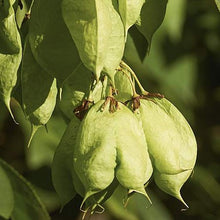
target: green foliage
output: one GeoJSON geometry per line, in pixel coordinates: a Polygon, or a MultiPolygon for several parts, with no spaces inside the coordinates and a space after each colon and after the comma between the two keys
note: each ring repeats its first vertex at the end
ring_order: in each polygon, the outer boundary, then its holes
{"type": "MultiPolygon", "coordinates": [[[[76,139],[77,134],[80,123],[80,122],[77,118],[73,118],[69,125],[68,126],[55,152],[52,167],[52,177],[54,186],[60,198],[61,202],[63,206],[67,203],[75,196],[76,192],[73,185],[73,179],[75,184],[76,184],[76,181],[74,177],[78,176],[72,172],[75,170],[71,169],[72,165],[74,148],[72,147],[75,145],[76,139]]],[[[78,190],[77,186],[74,187],[78,190]]]]}
{"type": "Polygon", "coordinates": [[[162,22],[164,18],[166,10],[167,0],[147,0],[143,7],[141,11],[140,20],[137,26],[140,31],[145,37],[147,40],[149,45],[151,45],[151,43],[153,35],[157,29],[158,29],[162,22]]]}
{"type": "Polygon", "coordinates": [[[14,207],[14,199],[13,190],[10,181],[7,176],[7,175],[2,167],[0,167],[0,180],[1,178],[0,187],[0,193],[3,199],[0,200],[0,216],[1,216],[7,219],[10,217],[14,207]]]}
{"type": "Polygon", "coordinates": [[[1,188],[2,196],[4,195],[2,191],[3,189],[7,190],[7,186],[9,190],[4,192],[6,196],[4,202],[1,207],[1,215],[6,218],[11,217],[11,219],[16,220],[24,219],[25,220],[36,219],[49,220],[50,218],[44,206],[43,206],[35,192],[27,181],[5,162],[2,160],[0,160],[1,179],[1,188]]]}
{"type": "Polygon", "coordinates": [[[21,42],[20,37],[15,19],[15,13],[13,7],[14,1],[10,0],[6,0],[8,1],[4,1],[4,4],[0,3],[0,43],[1,41],[0,48],[0,100],[4,101],[4,102],[11,113],[10,106],[10,98],[12,90],[16,84],[17,78],[17,71],[19,67],[21,59],[22,53],[21,42]]]}
{"type": "MultiPolygon", "coordinates": [[[[83,199],[79,210],[88,213],[100,212],[104,210],[103,206],[115,210],[114,203],[126,203],[130,198],[140,194],[151,202],[146,190],[152,176],[160,189],[180,200],[187,206],[181,197],[180,190],[194,169],[197,151],[197,144],[193,133],[188,123],[182,114],[163,95],[147,92],[140,82],[137,75],[129,65],[137,64],[136,72],[144,72],[147,67],[154,72],[148,79],[156,81],[163,85],[164,91],[171,95],[175,90],[178,95],[180,103],[184,102],[185,96],[193,101],[194,96],[188,85],[194,83],[190,74],[195,72],[195,60],[188,57],[182,57],[163,71],[170,74],[164,79],[160,71],[167,61],[162,58],[162,50],[160,46],[164,40],[169,46],[169,41],[164,37],[158,40],[155,48],[149,57],[150,64],[145,63],[146,53],[149,49],[154,34],[161,24],[165,16],[167,0],[128,1],[104,0],[65,0],[11,1],[7,0],[0,3],[0,84],[0,96],[10,111],[10,102],[12,90],[15,86],[18,76],[21,72],[21,80],[18,80],[15,90],[15,96],[18,100],[22,92],[22,105],[24,113],[31,125],[31,136],[29,144],[37,129],[42,126],[46,126],[52,116],[61,111],[68,125],[60,141],[61,133],[52,145],[52,153],[59,140],[52,164],[52,181],[63,207],[79,194],[83,199]],[[189,72],[181,77],[175,72],[184,73],[189,72]],[[181,97],[182,90],[186,95],[181,97]],[[180,80],[181,86],[176,86],[180,80]],[[122,61],[123,55],[126,62],[122,61]],[[20,33],[22,37],[22,47],[20,33]]],[[[4,162],[0,161],[0,176],[1,180],[0,193],[8,193],[7,199],[0,208],[0,215],[6,218],[19,219],[49,219],[48,214],[26,181],[4,162]]],[[[178,42],[183,25],[180,17],[173,26],[172,18],[168,16],[167,33],[173,41],[178,42]]],[[[123,218],[135,219],[134,210],[131,209],[131,215],[122,214],[123,218]]],[[[46,137],[34,143],[46,145],[46,137]]],[[[62,133],[65,125],[56,123],[62,133]]],[[[20,106],[18,102],[13,99],[13,105],[20,106]]],[[[56,132],[52,129],[51,133],[56,137],[56,132]]],[[[145,211],[140,218],[144,219],[145,211]]],[[[141,201],[142,197],[138,197],[137,201],[141,201]]]]}
{"type": "Polygon", "coordinates": [[[32,51],[34,56],[36,60],[48,73],[54,77],[61,83],[70,75],[80,62],[79,56],[76,48],[74,44],[67,28],[64,22],[61,12],[60,3],[61,5],[61,0],[42,0],[34,2],[31,12],[31,17],[29,33],[29,39],[32,51]]]}

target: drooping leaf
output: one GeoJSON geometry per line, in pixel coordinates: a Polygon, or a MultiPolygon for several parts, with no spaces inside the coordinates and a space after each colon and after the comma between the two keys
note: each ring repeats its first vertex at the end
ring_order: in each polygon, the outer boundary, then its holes
{"type": "Polygon", "coordinates": [[[78,130],[80,123],[79,118],[78,120],[75,116],[68,126],[56,150],[53,161],[52,166],[52,176],[53,184],[57,193],[58,193],[60,199],[63,206],[67,203],[75,196],[76,192],[73,184],[75,175],[72,175],[73,172],[75,172],[73,166],[73,155],[74,147],[78,130]]]}
{"type": "Polygon", "coordinates": [[[13,189],[14,195],[14,208],[12,212],[11,219],[14,220],[46,220],[50,220],[50,218],[44,206],[41,202],[37,195],[30,184],[19,174],[10,166],[7,163],[0,159],[0,165],[4,170],[8,177],[11,183],[13,189]]]}
{"type": "Polygon", "coordinates": [[[21,79],[22,87],[22,94],[23,104],[24,110],[32,125],[32,136],[36,131],[38,127],[46,124],[49,120],[53,112],[56,102],[57,89],[56,86],[56,80],[45,71],[41,67],[36,61],[33,56],[30,47],[28,40],[27,41],[25,47],[24,59],[22,67],[22,81],[21,79]]]}
{"type": "Polygon", "coordinates": [[[5,104],[12,115],[10,107],[10,99],[12,90],[16,84],[17,78],[17,71],[19,67],[21,59],[22,50],[21,45],[21,41],[19,33],[17,29],[15,18],[15,13],[13,7],[14,0],[7,0],[3,2],[5,3],[0,2],[0,100],[4,101],[5,104]]]}
{"type": "Polygon", "coordinates": [[[107,0],[80,0],[82,1],[74,0],[63,0],[62,5],[62,13],[66,24],[77,47],[79,52],[80,57],[84,65],[91,71],[95,74],[97,79],[98,79],[102,70],[104,66],[109,47],[109,36],[111,35],[112,25],[111,17],[107,0]]]}
{"type": "Polygon", "coordinates": [[[119,6],[119,10],[122,20],[124,24],[125,34],[127,37],[127,32],[130,27],[134,24],[135,24],[138,19],[140,15],[141,9],[145,1],[146,0],[121,0],[119,1],[118,2],[119,6]]]}
{"type": "Polygon", "coordinates": [[[149,46],[151,45],[151,42],[153,35],[155,32],[159,27],[163,21],[165,15],[166,9],[167,4],[168,0],[147,0],[145,4],[143,6],[141,12],[140,20],[138,25],[137,26],[137,27],[142,34],[144,35],[148,42],[149,46]]]}
{"type": "Polygon", "coordinates": [[[125,42],[125,38],[124,33],[123,24],[120,17],[118,13],[113,6],[111,2],[111,1],[108,2],[109,6],[109,11],[111,19],[112,25],[112,29],[111,33],[109,37],[109,45],[107,53],[103,71],[107,73],[110,77],[114,84],[114,74],[115,74],[121,60],[124,52],[125,42]]]}
{"type": "Polygon", "coordinates": [[[1,216],[7,219],[10,217],[14,207],[14,196],[12,187],[7,175],[2,167],[0,165],[0,193],[1,197],[0,202],[0,216],[1,216]]]}
{"type": "Polygon", "coordinates": [[[79,63],[80,59],[77,50],[69,32],[63,20],[61,12],[61,0],[39,0],[34,2],[32,9],[30,24],[29,39],[32,51],[35,58],[40,65],[50,74],[57,79],[61,83],[70,75],[79,63]]]}

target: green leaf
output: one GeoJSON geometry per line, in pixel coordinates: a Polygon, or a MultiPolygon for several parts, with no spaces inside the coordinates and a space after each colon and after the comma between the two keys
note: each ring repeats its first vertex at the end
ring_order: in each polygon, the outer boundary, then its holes
{"type": "Polygon", "coordinates": [[[143,6],[141,12],[140,20],[138,25],[137,26],[137,27],[142,34],[144,35],[148,42],[149,46],[151,45],[151,42],[153,35],[155,32],[159,27],[163,21],[165,15],[166,9],[166,7],[168,0],[147,0],[145,4],[143,6]]]}
{"type": "Polygon", "coordinates": [[[10,99],[12,90],[16,84],[17,78],[17,71],[19,67],[21,59],[22,52],[20,35],[17,28],[13,6],[14,1],[10,0],[6,0],[3,5],[0,3],[0,100],[3,100],[12,116],[10,105],[10,99]]]}
{"type": "Polygon", "coordinates": [[[140,15],[141,9],[145,1],[146,0],[121,0],[119,1],[118,2],[119,6],[119,10],[122,20],[124,24],[125,34],[127,37],[127,32],[130,27],[134,24],[135,24],[138,19],[140,15]]]}
{"type": "Polygon", "coordinates": [[[215,0],[215,2],[219,11],[220,11],[220,0],[215,0]]]}
{"type": "Polygon", "coordinates": [[[13,189],[14,195],[14,208],[11,217],[12,220],[44,220],[50,220],[50,218],[44,206],[38,197],[30,184],[26,180],[4,161],[0,159],[0,166],[3,168],[7,175],[10,180],[13,189]]]}
{"type": "Polygon", "coordinates": [[[56,101],[57,90],[56,85],[56,80],[41,68],[34,58],[31,52],[30,46],[27,40],[25,47],[24,59],[22,67],[22,81],[21,79],[22,87],[22,94],[23,104],[24,110],[32,125],[32,130],[31,139],[38,128],[39,127],[46,124],[49,120],[52,114],[55,107],[56,101]]]}
{"type": "Polygon", "coordinates": [[[75,180],[76,175],[73,166],[73,153],[75,145],[76,138],[80,122],[76,117],[74,117],[68,126],[56,150],[53,161],[52,166],[52,176],[53,184],[57,193],[58,193],[60,199],[63,207],[66,204],[75,196],[76,192],[73,185],[73,181],[75,180]]]}
{"type": "Polygon", "coordinates": [[[121,60],[123,56],[125,44],[125,38],[124,33],[123,24],[120,17],[118,13],[113,6],[110,0],[109,4],[109,8],[112,25],[112,30],[108,40],[109,40],[109,47],[106,55],[106,59],[104,64],[104,68],[103,71],[107,73],[110,77],[114,84],[114,75],[116,72],[117,67],[118,67],[121,60]]]}
{"type": "Polygon", "coordinates": [[[71,74],[78,64],[79,64],[80,60],[77,49],[65,24],[62,17],[61,10],[61,0],[39,0],[34,2],[32,9],[30,24],[29,39],[32,51],[35,58],[40,65],[50,74],[57,79],[61,83],[71,74]]]}
{"type": "Polygon", "coordinates": [[[78,49],[80,57],[84,65],[91,71],[95,74],[97,79],[98,79],[103,68],[106,60],[106,56],[108,52],[109,46],[109,36],[111,35],[112,25],[111,17],[107,0],[80,0],[82,1],[74,0],[63,0],[62,5],[62,11],[65,22],[78,49]]]}
{"type": "Polygon", "coordinates": [[[10,217],[14,207],[14,199],[13,190],[10,181],[7,176],[7,175],[0,165],[0,193],[1,197],[0,202],[0,216],[1,216],[7,219],[10,217]]]}

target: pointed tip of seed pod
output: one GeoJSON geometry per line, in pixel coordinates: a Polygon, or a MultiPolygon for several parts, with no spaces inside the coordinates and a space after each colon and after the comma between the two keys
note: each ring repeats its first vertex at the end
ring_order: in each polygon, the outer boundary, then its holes
{"type": "MultiPolygon", "coordinates": [[[[133,190],[134,189],[129,190],[129,194],[132,194],[133,192],[140,193],[140,194],[145,196],[150,204],[151,207],[152,203],[152,202],[149,196],[145,190],[144,188],[139,188],[141,189],[137,189],[133,190]]],[[[128,194],[128,200],[130,198],[128,194]]]]}
{"type": "Polygon", "coordinates": [[[59,214],[61,214],[63,210],[64,206],[65,205],[61,205],[61,207],[59,211],[59,214]]]}
{"type": "Polygon", "coordinates": [[[104,213],[105,209],[103,206],[98,203],[97,203],[93,205],[91,209],[91,214],[98,213],[96,214],[100,214],[104,213]],[[97,208],[97,207],[101,209],[99,211],[97,208]]]}
{"type": "Polygon", "coordinates": [[[4,102],[5,104],[7,109],[8,109],[10,115],[15,124],[19,125],[19,124],[16,120],[13,114],[10,104],[10,99],[11,101],[10,97],[6,98],[5,97],[4,102]]]}
{"type": "Polygon", "coordinates": [[[182,193],[179,193],[174,196],[178,199],[178,200],[182,202],[185,207],[185,209],[181,209],[182,211],[186,211],[185,210],[189,209],[189,207],[182,197],[181,194],[182,193]]]}
{"type": "Polygon", "coordinates": [[[37,126],[33,124],[31,124],[31,132],[29,140],[27,146],[27,148],[30,148],[31,143],[34,136],[36,132],[40,126],[37,126]]]}
{"type": "Polygon", "coordinates": [[[59,101],[61,101],[62,97],[63,88],[61,86],[59,89],[59,101]]]}

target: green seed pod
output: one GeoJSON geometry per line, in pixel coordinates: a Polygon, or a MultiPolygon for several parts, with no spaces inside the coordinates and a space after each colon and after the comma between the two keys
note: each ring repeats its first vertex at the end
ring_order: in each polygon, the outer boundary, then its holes
{"type": "Polygon", "coordinates": [[[80,62],[80,60],[77,49],[74,43],[67,27],[63,19],[61,9],[61,4],[62,0],[37,0],[39,1],[34,1],[33,6],[31,9],[31,16],[29,28],[29,39],[31,47],[34,57],[41,66],[53,77],[57,79],[58,83],[62,83],[74,70],[80,62]]]}
{"type": "Polygon", "coordinates": [[[181,188],[191,174],[196,161],[197,149],[196,141],[193,133],[189,125],[181,113],[169,101],[164,98],[159,100],[155,98],[151,100],[140,99],[140,106],[137,112],[137,116],[141,119],[152,162],[155,168],[154,175],[155,181],[159,188],[178,199],[188,207],[182,198],[180,192],[181,188]]]}
{"type": "Polygon", "coordinates": [[[134,24],[135,24],[138,19],[140,15],[141,9],[145,1],[146,0],[122,0],[118,1],[119,6],[119,10],[122,20],[124,24],[124,27],[126,35],[127,37],[127,32],[130,27],[134,24]]]}
{"type": "Polygon", "coordinates": [[[144,188],[144,184],[147,183],[151,176],[153,171],[151,163],[148,152],[148,149],[143,130],[140,124],[137,119],[127,107],[120,105],[121,116],[120,123],[117,124],[117,131],[116,135],[117,139],[117,158],[118,164],[116,170],[116,176],[121,185],[129,190],[129,192],[135,191],[143,194],[148,197],[146,193],[144,188]]]}
{"type": "Polygon", "coordinates": [[[85,202],[94,195],[107,189],[114,179],[116,177],[120,184],[127,188],[130,192],[135,191],[143,194],[147,196],[143,186],[149,179],[152,173],[152,165],[148,153],[144,133],[137,119],[127,107],[120,103],[118,103],[118,109],[114,113],[110,113],[109,108],[111,109],[110,104],[105,101],[101,100],[91,108],[81,124],[77,138],[77,146],[74,153],[74,167],[76,172],[84,186],[86,191],[83,203],[85,202]]]}
{"type": "Polygon", "coordinates": [[[157,170],[161,173],[168,174],[177,174],[184,171],[188,170],[192,170],[195,164],[197,152],[197,146],[196,142],[195,137],[189,125],[186,120],[183,116],[177,109],[177,108],[164,98],[162,99],[153,99],[152,101],[148,100],[140,99],[140,105],[139,110],[146,139],[153,164],[157,170]]]}
{"type": "Polygon", "coordinates": [[[30,140],[29,145],[33,136],[39,127],[46,124],[49,120],[52,114],[55,107],[57,93],[56,80],[43,70],[39,64],[37,63],[32,54],[28,40],[27,39],[25,46],[24,58],[22,65],[22,77],[21,81],[22,87],[22,98],[24,111],[27,117],[30,121],[32,125],[32,131],[30,140]]]}
{"type": "Polygon", "coordinates": [[[74,117],[69,124],[56,150],[53,161],[52,166],[52,179],[54,187],[60,199],[63,206],[67,203],[75,196],[76,192],[82,196],[83,196],[84,192],[83,186],[75,172],[72,161],[73,161],[73,153],[75,145],[77,133],[80,125],[80,121],[75,117],[74,117]]]}
{"type": "Polygon", "coordinates": [[[105,60],[108,53],[109,45],[109,37],[111,34],[112,25],[109,7],[107,3],[108,0],[80,0],[82,1],[74,0],[62,0],[62,12],[64,20],[77,47],[80,57],[85,66],[96,75],[97,80],[98,80],[103,69],[105,60]]]}
{"type": "Polygon", "coordinates": [[[64,81],[61,94],[61,98],[59,104],[59,106],[62,111],[65,115],[67,117],[71,120],[74,116],[73,110],[78,106],[80,105],[83,99],[87,96],[88,96],[89,91],[91,82],[91,77],[88,76],[92,74],[91,73],[82,63],[81,65],[77,67],[71,75],[64,81]]]}
{"type": "Polygon", "coordinates": [[[154,178],[157,185],[160,189],[181,201],[188,209],[188,206],[183,199],[180,193],[180,191],[183,185],[187,180],[191,174],[192,172],[191,170],[185,171],[178,174],[172,174],[174,175],[169,174],[165,174],[161,173],[156,170],[154,173],[154,178]]]}
{"type": "Polygon", "coordinates": [[[130,78],[130,74],[128,72],[128,76],[124,73],[120,71],[117,71],[114,78],[115,82],[115,87],[117,88],[117,92],[116,99],[121,102],[126,102],[127,100],[131,100],[133,95],[132,87],[130,82],[128,78],[129,76],[130,78]]]}
{"type": "Polygon", "coordinates": [[[17,78],[17,73],[21,60],[22,55],[22,51],[20,35],[18,31],[16,22],[15,17],[15,13],[13,7],[14,1],[10,0],[6,0],[2,6],[0,6],[0,63],[0,99],[4,102],[10,113],[13,119],[14,119],[13,115],[11,111],[10,104],[11,93],[13,89],[16,84],[17,78]]]}
{"type": "Polygon", "coordinates": [[[114,114],[111,115],[108,110],[100,111],[104,101],[100,101],[90,109],[87,115],[83,121],[80,127],[77,138],[77,146],[74,153],[74,165],[76,172],[80,178],[86,190],[85,200],[90,196],[105,189],[110,185],[114,178],[114,170],[116,166],[116,150],[115,148],[116,144],[114,136],[114,132],[112,132],[112,126],[111,126],[114,114]]]}
{"type": "Polygon", "coordinates": [[[109,76],[113,84],[114,84],[114,76],[121,60],[123,56],[125,44],[124,37],[124,31],[123,24],[121,20],[120,16],[113,6],[111,1],[107,1],[109,5],[109,12],[111,17],[112,27],[111,33],[109,37],[109,45],[107,53],[103,71],[107,73],[109,76]]]}

